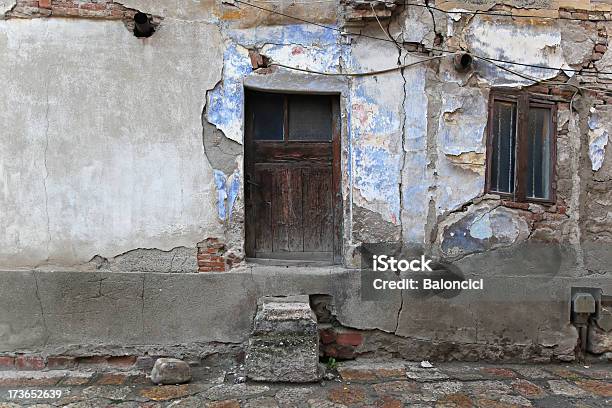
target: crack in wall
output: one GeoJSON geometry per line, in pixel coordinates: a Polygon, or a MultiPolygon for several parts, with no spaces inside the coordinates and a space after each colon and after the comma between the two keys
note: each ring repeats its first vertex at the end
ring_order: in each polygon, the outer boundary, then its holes
{"type": "MultiPolygon", "coordinates": [[[[49,175],[48,162],[49,136],[50,123],[49,116],[50,111],[49,94],[49,85],[50,81],[46,81],[45,90],[45,140],[45,144],[43,154],[43,160],[45,172],[43,179],[43,183],[45,203],[45,209],[47,230],[46,259],[48,263],[50,256],[51,237],[49,207],[48,186],[47,184],[49,175]]],[[[46,78],[50,78],[50,65],[48,65],[46,78]]]]}
{"type": "Polygon", "coordinates": [[[42,301],[40,297],[39,286],[37,272],[31,272],[34,278],[35,286],[35,295],[37,300],[39,304],[44,333],[43,345],[47,345],[50,335],[47,324],[42,301]]]}
{"type": "Polygon", "coordinates": [[[142,302],[141,313],[142,335],[144,338],[145,332],[145,282],[146,276],[144,273],[142,276],[142,283],[141,298],[142,302]]]}
{"type": "Polygon", "coordinates": [[[404,299],[404,290],[400,290],[400,304],[397,312],[395,329],[394,329],[393,333],[397,335],[398,328],[399,328],[401,313],[403,309],[404,299]]]}

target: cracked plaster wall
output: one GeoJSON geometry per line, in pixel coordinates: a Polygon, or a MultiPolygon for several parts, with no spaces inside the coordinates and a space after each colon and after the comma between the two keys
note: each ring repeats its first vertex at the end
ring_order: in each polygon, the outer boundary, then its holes
{"type": "Polygon", "coordinates": [[[206,91],[213,88],[221,74],[222,39],[218,27],[203,23],[196,25],[175,20],[166,22],[149,40],[138,40],[118,21],[43,19],[0,20],[0,71],[4,79],[0,100],[0,209],[0,265],[5,268],[54,264],[66,267],[86,262],[96,255],[110,258],[135,248],[157,248],[167,250],[181,246],[193,247],[205,237],[223,232],[215,217],[215,191],[213,173],[203,153],[201,114],[206,91]]]}

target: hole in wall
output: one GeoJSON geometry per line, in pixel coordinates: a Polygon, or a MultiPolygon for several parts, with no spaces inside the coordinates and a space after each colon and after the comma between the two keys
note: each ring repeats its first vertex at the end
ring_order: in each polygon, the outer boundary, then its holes
{"type": "Polygon", "coordinates": [[[136,37],[141,38],[147,38],[151,36],[155,31],[155,26],[152,17],[146,14],[141,12],[137,12],[133,17],[134,25],[133,32],[136,37]]]}

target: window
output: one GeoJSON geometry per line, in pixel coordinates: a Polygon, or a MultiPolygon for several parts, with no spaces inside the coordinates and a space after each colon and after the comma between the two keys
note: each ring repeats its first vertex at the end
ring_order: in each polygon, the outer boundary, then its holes
{"type": "Polygon", "coordinates": [[[518,201],[538,201],[551,202],[555,200],[553,191],[556,124],[556,106],[554,102],[533,97],[525,92],[513,92],[493,91],[491,95],[488,128],[487,155],[487,191],[518,201]]]}
{"type": "Polygon", "coordinates": [[[328,142],[332,140],[332,108],[330,95],[286,94],[258,92],[250,91],[248,96],[251,106],[253,117],[253,139],[263,141],[305,141],[328,142]]]}

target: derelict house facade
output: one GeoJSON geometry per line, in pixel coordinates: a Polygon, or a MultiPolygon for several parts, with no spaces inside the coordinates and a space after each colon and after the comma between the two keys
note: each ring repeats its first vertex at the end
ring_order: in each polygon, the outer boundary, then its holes
{"type": "Polygon", "coordinates": [[[612,160],[608,145],[612,116],[612,51],[608,50],[612,4],[605,1],[361,1],[207,0],[183,2],[163,1],[0,0],[0,278],[0,353],[7,355],[57,356],[128,355],[205,355],[215,352],[239,353],[249,337],[259,298],[267,296],[309,295],[313,308],[332,311],[327,329],[352,333],[354,341],[322,347],[322,353],[348,359],[366,353],[387,353],[408,358],[573,361],[576,347],[597,356],[611,351],[612,160]],[[465,277],[484,279],[486,290],[427,296],[392,290],[376,302],[362,298],[359,248],[370,243],[400,243],[408,252],[455,265],[465,277]],[[572,301],[578,294],[592,306],[577,310],[572,301]]]}

